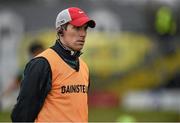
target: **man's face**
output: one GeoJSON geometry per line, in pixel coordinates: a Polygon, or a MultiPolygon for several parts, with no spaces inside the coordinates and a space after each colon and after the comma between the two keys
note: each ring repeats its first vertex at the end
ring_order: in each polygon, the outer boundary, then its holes
{"type": "Polygon", "coordinates": [[[87,28],[88,28],[87,24],[84,25],[79,27],[74,26],[70,24],[68,24],[67,29],[66,31],[65,29],[63,34],[65,34],[62,37],[63,40],[62,41],[63,44],[65,45],[69,48],[75,51],[80,51],[83,47],[84,45],[87,32],[87,28]]]}

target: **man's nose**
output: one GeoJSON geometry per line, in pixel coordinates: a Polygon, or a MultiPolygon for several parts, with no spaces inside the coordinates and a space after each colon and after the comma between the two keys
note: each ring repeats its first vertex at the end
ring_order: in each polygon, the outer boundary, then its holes
{"type": "Polygon", "coordinates": [[[79,31],[80,37],[85,37],[86,35],[86,31],[85,30],[81,30],[79,31]]]}

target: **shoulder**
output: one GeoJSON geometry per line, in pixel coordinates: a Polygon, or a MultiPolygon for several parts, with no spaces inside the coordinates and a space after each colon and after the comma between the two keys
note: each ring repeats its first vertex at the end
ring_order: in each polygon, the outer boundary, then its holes
{"type": "Polygon", "coordinates": [[[49,48],[47,49],[35,57],[35,58],[38,57],[44,57],[48,59],[50,56],[50,58],[54,56],[54,55],[58,55],[57,54],[54,50],[55,49],[49,48]]]}
{"type": "Polygon", "coordinates": [[[45,57],[39,56],[41,57],[36,57],[30,60],[28,64],[34,64],[35,65],[36,64],[40,64],[45,65],[49,62],[48,61],[45,57]]]}
{"type": "Polygon", "coordinates": [[[32,59],[31,59],[27,64],[25,68],[25,70],[31,70],[38,71],[50,69],[50,66],[47,59],[43,57],[36,57],[32,59]]]}

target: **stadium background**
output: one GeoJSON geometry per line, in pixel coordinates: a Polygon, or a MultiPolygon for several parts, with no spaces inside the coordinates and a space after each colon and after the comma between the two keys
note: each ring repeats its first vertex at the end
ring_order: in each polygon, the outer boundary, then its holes
{"type": "MultiPolygon", "coordinates": [[[[9,85],[16,75],[18,70],[23,70],[29,58],[27,51],[28,47],[34,39],[39,39],[46,48],[54,43],[56,38],[54,25],[56,16],[58,12],[70,6],[76,6],[81,8],[87,12],[92,18],[96,20],[97,26],[95,30],[90,29],[82,56],[88,64],[90,68],[91,84],[91,88],[89,96],[89,121],[172,121],[180,121],[180,46],[179,27],[180,17],[178,14],[180,1],[176,0],[88,0],[78,0],[74,1],[58,0],[13,0],[0,0],[0,87],[0,92],[9,85]],[[168,18],[173,19],[173,25],[164,22],[168,18]],[[159,14],[160,12],[164,14],[159,14]]],[[[1,99],[0,121],[10,121],[9,117],[10,111],[15,101],[18,91],[10,95],[1,99]]]]}

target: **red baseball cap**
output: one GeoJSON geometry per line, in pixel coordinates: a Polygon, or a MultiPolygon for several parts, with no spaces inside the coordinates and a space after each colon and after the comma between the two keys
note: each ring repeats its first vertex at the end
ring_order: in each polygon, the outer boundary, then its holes
{"type": "Polygon", "coordinates": [[[80,8],[75,7],[71,7],[69,8],[68,8],[62,11],[57,15],[56,22],[56,29],[62,25],[69,22],[71,24],[78,27],[83,25],[87,23],[89,27],[94,28],[96,25],[95,21],[90,19],[85,12],[80,9],[80,8]]]}

